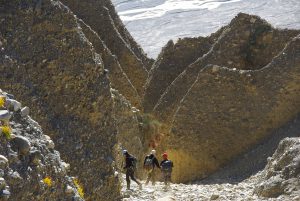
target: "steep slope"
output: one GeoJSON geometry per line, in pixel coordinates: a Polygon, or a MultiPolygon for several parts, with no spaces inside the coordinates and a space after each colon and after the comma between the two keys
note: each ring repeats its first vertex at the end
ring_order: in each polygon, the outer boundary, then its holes
{"type": "Polygon", "coordinates": [[[209,51],[209,52],[187,67],[186,70],[179,75],[166,90],[154,108],[154,112],[159,119],[170,125],[173,116],[179,105],[181,100],[185,95],[196,79],[199,71],[209,64],[213,64],[244,70],[249,70],[260,69],[269,63],[273,57],[280,53],[285,46],[287,42],[300,33],[299,31],[287,30],[278,30],[271,27],[268,23],[256,16],[253,16],[241,13],[235,17],[232,21],[224,30],[216,42],[209,51]]]}
{"type": "MultiPolygon", "coordinates": [[[[94,30],[101,38],[112,53],[112,54],[116,56],[122,68],[126,74],[130,81],[137,91],[140,96],[143,96],[144,91],[143,86],[146,80],[147,76],[147,69],[143,66],[150,65],[151,62],[147,60],[145,56],[139,58],[131,48],[130,44],[131,45],[135,46],[131,41],[128,33],[126,32],[124,26],[122,29],[121,23],[114,10],[108,9],[113,7],[109,0],[100,1],[95,1],[89,0],[85,1],[69,0],[62,0],[74,13],[94,30]]],[[[134,47],[135,51],[140,53],[137,55],[142,55],[140,48],[134,47]]]]}
{"type": "Polygon", "coordinates": [[[115,121],[113,115],[113,102],[110,91],[110,83],[104,70],[100,56],[96,54],[92,46],[83,33],[73,13],[66,7],[58,1],[40,1],[36,3],[29,1],[0,1],[0,39],[1,43],[0,62],[1,85],[4,90],[8,89],[27,105],[31,107],[34,118],[39,120],[43,128],[53,139],[64,160],[71,164],[71,174],[79,177],[85,191],[87,200],[116,200],[119,195],[119,181],[114,177],[113,162],[113,147],[116,143],[116,134],[115,121]]]}
{"type": "Polygon", "coordinates": [[[101,57],[103,61],[104,66],[108,71],[108,76],[111,82],[111,87],[118,90],[121,94],[125,96],[133,105],[139,108],[141,108],[141,99],[139,95],[124,71],[123,70],[120,64],[117,59],[110,51],[106,46],[97,33],[81,20],[78,20],[83,31],[86,36],[91,43],[92,43],[95,50],[101,57]]]}
{"type": "Polygon", "coordinates": [[[212,65],[205,67],[198,75],[196,80],[183,99],[174,116],[170,133],[165,146],[168,152],[172,153],[174,160],[179,164],[174,173],[175,181],[188,181],[193,178],[203,178],[218,169],[234,157],[248,149],[270,134],[275,129],[295,118],[300,112],[300,54],[299,50],[300,46],[300,35],[288,43],[285,49],[265,67],[259,70],[251,70],[247,71],[239,70],[233,70],[212,65]],[[186,169],[190,169],[187,173],[186,169]]]}
{"type": "Polygon", "coordinates": [[[219,33],[213,34],[209,37],[205,38],[201,37],[197,38],[190,38],[180,39],[175,45],[173,41],[169,41],[167,45],[163,49],[161,53],[150,71],[145,87],[145,95],[143,103],[145,113],[146,112],[151,112],[159,99],[168,86],[175,80],[177,76],[185,70],[187,66],[193,62],[204,54],[208,52],[211,47],[222,31],[217,32],[219,33]]]}

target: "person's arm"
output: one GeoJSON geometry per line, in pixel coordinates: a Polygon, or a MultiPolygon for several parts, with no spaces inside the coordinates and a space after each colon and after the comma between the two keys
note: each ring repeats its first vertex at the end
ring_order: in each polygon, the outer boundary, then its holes
{"type": "Polygon", "coordinates": [[[159,169],[160,167],[159,163],[156,157],[154,159],[154,163],[159,169]]]}
{"type": "Polygon", "coordinates": [[[124,169],[128,168],[128,158],[125,158],[125,166],[123,167],[124,169]]]}

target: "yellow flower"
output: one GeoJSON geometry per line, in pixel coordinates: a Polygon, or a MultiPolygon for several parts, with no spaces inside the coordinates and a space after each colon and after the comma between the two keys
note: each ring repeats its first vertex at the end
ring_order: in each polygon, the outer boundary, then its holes
{"type": "Polygon", "coordinates": [[[0,97],[0,107],[4,107],[5,101],[5,97],[1,96],[0,97]]]}
{"type": "Polygon", "coordinates": [[[49,177],[45,177],[43,180],[44,183],[49,187],[53,186],[52,185],[52,179],[49,177]]]}
{"type": "Polygon", "coordinates": [[[79,194],[81,198],[84,198],[84,191],[80,183],[79,184],[79,180],[76,178],[73,179],[74,184],[76,187],[79,194]]]}
{"type": "Polygon", "coordinates": [[[11,137],[11,133],[12,131],[10,127],[8,126],[4,126],[0,127],[4,136],[8,139],[12,138],[11,137]]]}

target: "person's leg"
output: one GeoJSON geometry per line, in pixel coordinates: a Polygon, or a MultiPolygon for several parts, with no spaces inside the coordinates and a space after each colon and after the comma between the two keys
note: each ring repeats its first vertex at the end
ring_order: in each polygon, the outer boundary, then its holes
{"type": "Polygon", "coordinates": [[[134,171],[131,171],[130,176],[130,178],[134,181],[139,185],[141,184],[134,176],[134,171]]]}
{"type": "Polygon", "coordinates": [[[152,185],[155,185],[155,178],[156,180],[155,175],[155,170],[154,168],[151,174],[151,177],[152,185]]]}
{"type": "Polygon", "coordinates": [[[127,188],[129,191],[130,187],[130,177],[129,179],[130,174],[129,170],[126,170],[126,178],[127,188]]]}
{"type": "Polygon", "coordinates": [[[152,170],[148,170],[147,175],[147,177],[145,185],[149,185],[148,184],[151,178],[152,172],[154,170],[150,169],[152,170]]]}
{"type": "Polygon", "coordinates": [[[163,180],[166,187],[167,184],[167,176],[166,172],[163,172],[163,180]]]}
{"type": "Polygon", "coordinates": [[[167,175],[166,184],[169,188],[170,187],[171,179],[171,174],[170,171],[167,175]]]}

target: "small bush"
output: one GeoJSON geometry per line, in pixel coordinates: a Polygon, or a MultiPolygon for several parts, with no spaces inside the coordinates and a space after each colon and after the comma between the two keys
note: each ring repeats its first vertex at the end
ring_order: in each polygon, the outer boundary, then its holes
{"type": "Polygon", "coordinates": [[[84,198],[84,191],[81,184],[80,184],[78,179],[76,178],[73,179],[74,184],[76,187],[79,194],[81,198],[84,198]]]}
{"type": "Polygon", "coordinates": [[[42,181],[49,187],[53,186],[52,185],[52,179],[49,177],[45,177],[42,181]]]}
{"type": "Polygon", "coordinates": [[[11,129],[9,126],[3,126],[1,127],[0,127],[2,131],[2,134],[7,138],[5,139],[10,139],[11,137],[12,130],[11,129]]]}

